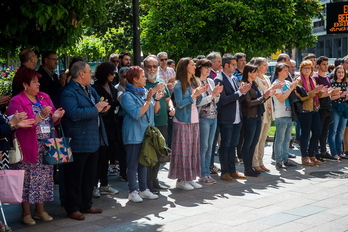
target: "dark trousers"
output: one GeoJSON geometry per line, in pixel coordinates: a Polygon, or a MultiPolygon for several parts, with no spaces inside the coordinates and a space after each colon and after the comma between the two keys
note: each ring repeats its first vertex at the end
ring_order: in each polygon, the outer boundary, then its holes
{"type": "Polygon", "coordinates": [[[92,153],[73,153],[74,162],[66,164],[64,169],[65,181],[65,209],[68,214],[78,211],[88,209],[92,207],[92,196],[93,188],[95,183],[95,179],[97,171],[98,157],[98,151],[92,153]]]}
{"type": "Polygon", "coordinates": [[[100,182],[100,186],[107,186],[108,184],[108,171],[110,156],[115,153],[115,141],[108,141],[109,145],[110,146],[101,146],[99,150],[98,166],[96,179],[95,186],[97,186],[99,180],[100,182]]]}
{"type": "MultiPolygon", "coordinates": [[[[158,187],[159,184],[158,179],[158,174],[160,166],[160,165],[159,161],[155,166],[151,168],[147,168],[147,186],[150,190],[154,188],[158,187]]],[[[157,127],[162,134],[165,139],[166,140],[167,140],[168,134],[168,127],[166,126],[159,126],[157,127]]]]}
{"type": "Polygon", "coordinates": [[[243,118],[243,122],[244,138],[242,148],[243,161],[245,170],[251,170],[252,168],[252,161],[256,146],[258,142],[261,130],[262,122],[261,116],[255,118],[249,117],[245,117],[243,118]]]}
{"type": "Polygon", "coordinates": [[[239,124],[220,124],[221,144],[219,150],[219,155],[221,166],[221,174],[232,173],[236,172],[235,164],[236,154],[236,147],[238,143],[239,139],[240,131],[241,127],[241,123],[237,123],[239,124]]]}
{"type": "Polygon", "coordinates": [[[320,137],[321,133],[321,127],[320,116],[319,112],[310,112],[308,113],[301,113],[298,115],[298,119],[300,123],[301,128],[301,132],[300,147],[302,157],[314,157],[315,153],[317,153],[318,149],[318,141],[320,137]]]}
{"type": "Polygon", "coordinates": [[[120,176],[125,179],[127,179],[127,172],[126,174],[127,166],[127,162],[125,146],[123,143],[122,135],[122,131],[123,117],[119,117],[117,123],[117,133],[116,150],[117,158],[115,159],[118,159],[120,168],[120,176]]]}
{"type": "Polygon", "coordinates": [[[326,153],[327,149],[326,151],[327,137],[329,128],[331,121],[331,111],[324,109],[320,110],[319,111],[321,121],[322,129],[319,141],[320,143],[320,151],[322,154],[326,153]]]}

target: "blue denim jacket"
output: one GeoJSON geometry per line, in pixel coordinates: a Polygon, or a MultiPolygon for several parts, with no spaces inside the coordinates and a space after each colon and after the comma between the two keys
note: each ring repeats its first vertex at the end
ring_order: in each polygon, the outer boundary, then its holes
{"type": "Polygon", "coordinates": [[[122,135],[124,144],[141,144],[143,141],[145,132],[149,124],[154,125],[154,102],[151,103],[147,111],[144,115],[140,116],[140,107],[144,104],[145,100],[145,94],[141,99],[130,92],[126,91],[122,96],[120,103],[124,111],[124,120],[122,126],[122,135]]]}
{"type": "MultiPolygon", "coordinates": [[[[189,123],[191,123],[191,106],[194,102],[194,101],[191,96],[192,92],[190,87],[189,86],[184,94],[183,92],[181,83],[178,79],[175,83],[174,88],[175,104],[176,102],[175,111],[175,115],[176,119],[180,122],[189,123]]],[[[202,99],[202,98],[201,94],[197,99],[196,101],[196,105],[198,105],[202,99]]]]}

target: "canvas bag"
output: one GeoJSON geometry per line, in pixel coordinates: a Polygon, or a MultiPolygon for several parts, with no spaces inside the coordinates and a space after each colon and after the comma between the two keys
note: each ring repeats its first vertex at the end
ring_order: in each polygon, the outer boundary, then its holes
{"type": "Polygon", "coordinates": [[[16,133],[14,133],[14,137],[13,142],[12,140],[13,146],[10,148],[9,153],[9,163],[12,164],[17,163],[23,160],[23,156],[20,145],[16,136],[16,133]]]}
{"type": "Polygon", "coordinates": [[[24,177],[25,170],[0,170],[0,201],[3,203],[21,203],[22,201],[24,177]]]}

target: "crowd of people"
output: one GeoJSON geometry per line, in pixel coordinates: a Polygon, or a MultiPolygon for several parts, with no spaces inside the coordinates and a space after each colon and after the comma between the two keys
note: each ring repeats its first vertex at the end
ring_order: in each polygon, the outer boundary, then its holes
{"type": "Polygon", "coordinates": [[[348,149],[348,119],[348,97],[347,80],[348,58],[338,59],[331,73],[328,72],[328,58],[323,56],[316,58],[314,54],[308,54],[299,66],[299,73],[295,73],[297,64],[286,54],[279,54],[273,76],[267,76],[268,62],[265,57],[254,57],[247,64],[245,53],[223,54],[212,52],[206,56],[200,55],[196,58],[182,57],[176,65],[165,52],[147,56],[141,66],[131,66],[131,55],[127,52],[110,55],[110,61],[99,64],[93,77],[91,67],[80,57],[74,57],[65,73],[59,76],[55,72],[59,58],[55,52],[49,51],[42,54],[42,65],[35,71],[39,59],[33,50],[23,49],[19,55],[21,63],[12,83],[12,97],[9,101],[6,112],[2,112],[0,119],[0,133],[5,139],[1,139],[0,169],[25,170],[21,221],[28,225],[35,225],[37,220],[50,221],[54,219],[44,210],[44,201],[53,201],[54,173],[59,177],[59,198],[69,217],[76,220],[84,220],[87,213],[102,213],[102,209],[93,207],[92,198],[105,194],[116,194],[120,192],[108,185],[108,175],[118,168],[121,180],[128,182],[129,193],[128,199],[133,202],[141,202],[145,199],[157,199],[159,191],[167,189],[158,179],[160,153],[152,154],[150,159],[158,161],[149,167],[139,161],[143,155],[145,132],[149,125],[157,127],[171,150],[171,157],[168,178],[176,180],[176,188],[186,190],[200,189],[204,185],[212,185],[218,182],[212,177],[220,172],[220,180],[225,181],[255,177],[270,170],[263,163],[264,149],[269,130],[273,121],[276,128],[273,146],[273,156],[275,167],[282,170],[300,165],[291,160],[289,149],[294,141],[299,144],[302,158],[301,164],[307,166],[322,165],[325,159],[341,160],[346,157],[345,153],[348,149]],[[50,125],[61,123],[66,136],[71,138],[70,144],[75,162],[59,165],[59,176],[54,166],[43,164],[45,149],[42,139],[50,137],[50,125]],[[8,164],[8,152],[12,134],[17,137],[23,152],[23,160],[14,164],[8,164]],[[237,172],[235,162],[244,163],[244,172],[237,172]],[[214,164],[214,156],[218,153],[221,169],[214,164]],[[296,124],[296,140],[291,137],[293,125],[296,124]],[[30,204],[36,204],[34,213],[30,212],[30,204]],[[326,149],[327,141],[331,152],[326,149]]]}

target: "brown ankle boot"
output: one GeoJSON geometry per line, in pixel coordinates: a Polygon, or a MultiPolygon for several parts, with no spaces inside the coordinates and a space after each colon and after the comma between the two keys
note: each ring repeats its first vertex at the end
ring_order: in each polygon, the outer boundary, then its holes
{"type": "Polygon", "coordinates": [[[317,159],[315,158],[317,157],[309,157],[310,159],[314,164],[315,165],[320,165],[323,163],[317,159]]]}
{"type": "Polygon", "coordinates": [[[309,157],[302,157],[302,164],[308,166],[313,166],[314,164],[309,157]]]}

